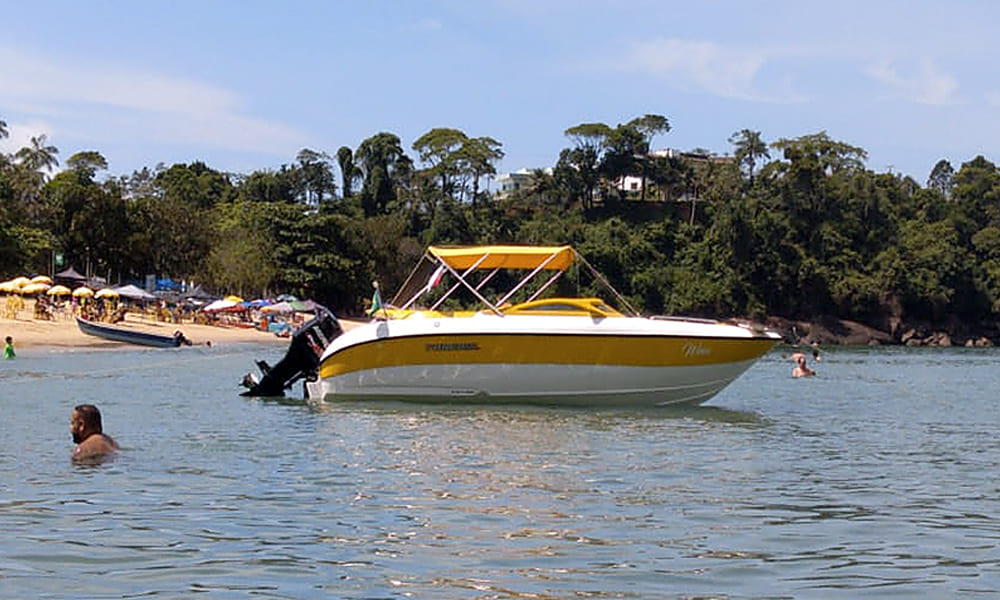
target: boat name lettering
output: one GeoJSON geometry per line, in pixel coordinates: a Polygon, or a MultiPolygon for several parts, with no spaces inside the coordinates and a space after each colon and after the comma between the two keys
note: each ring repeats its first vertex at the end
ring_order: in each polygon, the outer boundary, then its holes
{"type": "Polygon", "coordinates": [[[426,351],[441,351],[445,352],[450,351],[465,351],[478,350],[480,349],[477,343],[433,343],[425,345],[426,351]]]}
{"type": "Polygon", "coordinates": [[[694,343],[688,342],[683,345],[682,350],[685,357],[706,356],[711,354],[711,349],[704,346],[700,343],[694,343]]]}

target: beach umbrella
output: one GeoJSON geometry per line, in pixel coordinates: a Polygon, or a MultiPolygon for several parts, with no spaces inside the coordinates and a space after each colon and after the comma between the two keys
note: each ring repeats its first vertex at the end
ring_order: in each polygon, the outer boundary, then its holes
{"type": "Polygon", "coordinates": [[[227,299],[219,299],[209,304],[201,309],[205,312],[218,312],[238,306],[238,303],[232,301],[227,299]]]}
{"type": "Polygon", "coordinates": [[[81,298],[85,298],[94,296],[94,291],[86,286],[82,286],[75,289],[72,293],[73,297],[81,298]]]}
{"type": "Polygon", "coordinates": [[[62,285],[56,285],[47,290],[46,294],[52,296],[64,295],[71,294],[71,290],[67,287],[62,285]]]}
{"type": "Polygon", "coordinates": [[[20,290],[20,286],[16,285],[13,281],[6,281],[1,283],[0,284],[0,292],[11,293],[18,293],[20,290]]]}
{"type": "Polygon", "coordinates": [[[95,295],[95,297],[100,298],[116,298],[120,295],[116,291],[110,288],[105,288],[98,291],[95,295]]]}
{"type": "Polygon", "coordinates": [[[39,275],[30,279],[30,283],[39,283],[51,285],[53,282],[51,278],[47,276],[43,275],[39,275]]]}
{"type": "Polygon", "coordinates": [[[31,283],[31,280],[26,277],[20,276],[10,281],[19,288],[21,288],[31,283]]]}
{"type": "Polygon", "coordinates": [[[45,283],[29,283],[20,289],[20,293],[24,295],[32,295],[47,291],[51,286],[45,283]]]}
{"type": "Polygon", "coordinates": [[[239,303],[244,302],[244,299],[238,296],[234,295],[229,295],[224,298],[224,300],[238,304],[239,303]]]}

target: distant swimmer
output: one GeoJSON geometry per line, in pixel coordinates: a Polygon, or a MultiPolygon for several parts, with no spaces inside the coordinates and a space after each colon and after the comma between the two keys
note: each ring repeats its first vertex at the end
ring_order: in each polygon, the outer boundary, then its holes
{"type": "Polygon", "coordinates": [[[113,453],[119,449],[118,443],[111,437],[103,433],[101,415],[96,406],[89,404],[83,404],[75,407],[72,413],[70,430],[74,441],[77,445],[72,455],[73,461],[82,461],[100,458],[113,453]]]}
{"type": "Polygon", "coordinates": [[[815,371],[809,369],[806,365],[806,359],[804,355],[800,355],[797,360],[797,364],[792,371],[792,376],[796,378],[803,377],[807,377],[816,375],[815,371]]]}
{"type": "Polygon", "coordinates": [[[3,353],[3,359],[12,359],[16,357],[16,354],[14,349],[13,340],[11,336],[6,336],[5,341],[6,342],[3,353]]]}

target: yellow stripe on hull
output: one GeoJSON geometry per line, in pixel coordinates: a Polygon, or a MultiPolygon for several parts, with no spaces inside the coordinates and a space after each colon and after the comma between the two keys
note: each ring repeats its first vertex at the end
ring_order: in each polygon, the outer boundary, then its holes
{"type": "Polygon", "coordinates": [[[422,365],[479,364],[531,365],[535,364],[643,367],[681,367],[704,366],[751,361],[766,353],[777,340],[769,338],[720,338],[641,335],[533,334],[499,334],[425,335],[380,338],[343,348],[321,361],[320,378],[325,379],[364,370],[422,365]]]}

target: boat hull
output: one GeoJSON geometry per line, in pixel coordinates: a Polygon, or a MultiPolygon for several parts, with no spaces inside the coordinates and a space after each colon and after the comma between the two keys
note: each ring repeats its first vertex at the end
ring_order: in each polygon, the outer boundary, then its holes
{"type": "Polygon", "coordinates": [[[473,326],[469,321],[443,319],[423,324],[381,323],[362,335],[357,333],[323,355],[318,380],[306,385],[309,398],[316,400],[394,400],[426,402],[483,403],[518,403],[598,407],[655,406],[702,403],[721,391],[771,348],[778,338],[720,325],[657,323],[643,319],[581,320],[575,324],[565,320],[546,331],[539,331],[539,317],[513,318],[496,319],[497,328],[486,318],[473,326]],[[459,327],[478,331],[448,331],[459,327]]]}
{"type": "Polygon", "coordinates": [[[172,348],[179,347],[185,339],[181,336],[167,336],[129,330],[108,325],[96,323],[77,317],[77,324],[82,333],[108,340],[150,347],[163,348],[172,348]]]}

